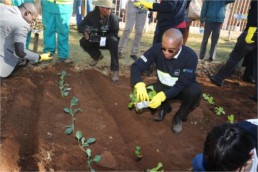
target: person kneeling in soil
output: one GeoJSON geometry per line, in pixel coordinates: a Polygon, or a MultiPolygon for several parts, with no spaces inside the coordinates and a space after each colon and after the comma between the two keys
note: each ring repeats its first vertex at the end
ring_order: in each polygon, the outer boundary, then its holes
{"type": "Polygon", "coordinates": [[[192,163],[193,171],[239,171],[239,172],[243,171],[256,172],[258,167],[257,148],[257,139],[258,121],[256,118],[255,120],[245,121],[233,124],[224,124],[214,127],[208,134],[206,140],[204,144],[204,152],[199,154],[194,158],[192,163]]]}
{"type": "Polygon", "coordinates": [[[84,35],[80,40],[80,46],[91,56],[92,60],[90,63],[90,66],[94,66],[104,57],[99,49],[102,48],[106,48],[110,51],[111,57],[111,65],[110,67],[113,72],[112,81],[115,82],[119,80],[119,71],[118,48],[118,43],[119,39],[118,37],[119,25],[119,21],[116,15],[111,13],[111,9],[115,7],[111,0],[96,0],[92,2],[95,7],[94,11],[88,13],[81,23],[80,23],[78,27],[78,31],[84,35]]]}
{"type": "Polygon", "coordinates": [[[154,121],[162,121],[167,113],[171,112],[172,109],[170,104],[170,100],[175,99],[181,99],[182,103],[179,109],[173,118],[172,123],[172,131],[179,134],[182,130],[182,121],[186,120],[188,115],[199,102],[200,98],[201,92],[199,85],[196,81],[196,77],[195,73],[197,65],[198,59],[197,55],[192,49],[188,47],[183,45],[183,37],[181,33],[178,29],[171,28],[166,31],[163,35],[161,43],[154,44],[151,48],[146,51],[141,57],[132,64],[131,69],[131,81],[135,88],[137,92],[137,97],[138,101],[150,101],[146,90],[146,86],[141,77],[141,74],[153,64],[156,64],[157,68],[157,72],[158,78],[157,82],[149,85],[153,85],[154,89],[157,93],[149,103],[148,106],[153,109],[157,109],[160,105],[159,111],[154,118],[154,121]]]}
{"type": "Polygon", "coordinates": [[[38,15],[38,11],[33,3],[22,3],[19,7],[6,5],[0,3],[0,33],[1,37],[0,50],[0,78],[6,78],[11,74],[15,68],[26,65],[29,60],[36,62],[47,60],[49,60],[53,57],[50,57],[50,53],[38,54],[30,51],[26,49],[26,45],[27,35],[31,28],[30,26],[35,19],[36,19],[38,15]]]}

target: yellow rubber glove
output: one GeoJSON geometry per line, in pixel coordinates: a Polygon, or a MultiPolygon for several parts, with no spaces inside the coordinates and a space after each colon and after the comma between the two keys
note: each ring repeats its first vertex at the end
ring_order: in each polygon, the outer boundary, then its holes
{"type": "Polygon", "coordinates": [[[38,61],[45,61],[53,59],[52,58],[51,53],[50,55],[50,51],[49,53],[44,53],[40,54],[40,60],[38,61]]]}
{"type": "Polygon", "coordinates": [[[248,30],[245,40],[247,44],[255,43],[254,42],[252,39],[254,35],[255,31],[256,33],[257,27],[249,27],[248,30]]]}
{"type": "Polygon", "coordinates": [[[138,101],[149,101],[149,97],[146,89],[146,84],[142,82],[139,82],[134,86],[136,90],[136,95],[137,93],[136,97],[138,101]]]}
{"type": "Polygon", "coordinates": [[[166,96],[164,92],[162,91],[158,93],[157,92],[156,97],[155,95],[151,101],[150,101],[148,105],[149,107],[154,109],[160,106],[162,102],[166,100],[166,96]]]}
{"type": "Polygon", "coordinates": [[[153,2],[148,2],[145,0],[141,0],[137,2],[134,2],[134,6],[137,7],[139,7],[145,9],[153,9],[153,2]]]}

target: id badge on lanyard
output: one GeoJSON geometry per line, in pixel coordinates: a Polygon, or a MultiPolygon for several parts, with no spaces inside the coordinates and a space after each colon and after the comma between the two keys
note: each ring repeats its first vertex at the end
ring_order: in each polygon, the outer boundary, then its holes
{"type": "Polygon", "coordinates": [[[106,37],[101,37],[100,42],[100,47],[105,47],[106,45],[106,37]]]}

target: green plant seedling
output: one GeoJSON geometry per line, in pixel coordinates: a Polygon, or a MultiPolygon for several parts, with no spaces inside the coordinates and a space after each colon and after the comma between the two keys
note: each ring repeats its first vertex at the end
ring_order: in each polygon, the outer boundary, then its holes
{"type": "Polygon", "coordinates": [[[63,70],[63,71],[57,74],[60,75],[60,80],[58,84],[62,97],[67,96],[69,94],[69,90],[71,90],[71,88],[68,88],[69,84],[66,84],[64,80],[65,76],[67,76],[67,72],[63,70]]]}
{"type": "Polygon", "coordinates": [[[141,160],[142,157],[141,148],[140,146],[136,146],[135,149],[135,153],[134,151],[136,158],[137,161],[141,160]]]}
{"type": "Polygon", "coordinates": [[[65,134],[69,135],[74,132],[75,120],[75,114],[79,111],[83,112],[82,111],[80,108],[77,108],[73,109],[73,105],[74,106],[78,104],[78,98],[74,97],[71,100],[70,104],[70,108],[65,107],[64,109],[64,113],[65,112],[70,115],[71,115],[72,119],[72,124],[67,126],[66,127],[65,134]]]}
{"type": "Polygon", "coordinates": [[[79,145],[82,150],[85,151],[83,148],[89,146],[91,144],[95,143],[96,139],[94,138],[90,138],[86,140],[82,133],[83,132],[79,130],[77,131],[76,132],[75,137],[77,138],[78,142],[79,145]]]}
{"type": "Polygon", "coordinates": [[[214,103],[214,98],[208,94],[203,93],[203,97],[205,101],[206,100],[209,104],[213,105],[215,102],[214,103]]]}
{"type": "Polygon", "coordinates": [[[87,156],[88,158],[88,162],[87,160],[88,164],[88,168],[89,167],[91,172],[95,172],[95,171],[92,167],[92,163],[95,162],[93,163],[97,163],[101,161],[101,156],[99,155],[95,155],[93,159],[91,153],[91,149],[87,148],[86,151],[87,156]]]}
{"type": "Polygon", "coordinates": [[[219,116],[223,114],[225,114],[225,112],[223,108],[219,106],[220,107],[215,107],[215,112],[217,116],[219,116]]]}
{"type": "Polygon", "coordinates": [[[235,117],[234,119],[234,114],[229,114],[231,115],[227,115],[229,116],[227,117],[229,122],[232,123],[234,123],[235,117]]]}
{"type": "MultiPolygon", "coordinates": [[[[139,106],[135,106],[138,104],[136,103],[140,103],[137,99],[136,97],[137,93],[136,89],[134,89],[133,94],[132,92],[129,96],[131,100],[128,105],[129,109],[131,109],[135,108],[136,112],[139,112],[137,113],[141,112],[141,109],[143,108],[136,108],[139,106]]],[[[153,86],[150,86],[146,87],[149,98],[149,100],[153,100],[151,99],[156,95],[156,91],[154,90],[153,86]]],[[[144,103],[143,109],[145,107],[146,107],[148,102],[141,102],[144,103]]]]}
{"type": "Polygon", "coordinates": [[[163,168],[163,165],[160,161],[155,168],[154,166],[154,168],[149,170],[148,168],[147,172],[163,172],[165,171],[161,168],[163,168]]]}

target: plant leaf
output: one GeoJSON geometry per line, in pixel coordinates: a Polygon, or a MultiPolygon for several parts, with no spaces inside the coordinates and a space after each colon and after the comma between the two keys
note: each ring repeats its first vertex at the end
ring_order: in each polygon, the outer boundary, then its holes
{"type": "Polygon", "coordinates": [[[63,93],[64,96],[68,96],[69,92],[65,91],[63,93]]]}
{"type": "Polygon", "coordinates": [[[133,101],[132,103],[131,101],[128,105],[129,108],[132,109],[134,105],[133,101]]]}
{"type": "Polygon", "coordinates": [[[69,115],[70,113],[70,109],[66,107],[64,108],[64,112],[68,113],[69,115]]]}
{"type": "Polygon", "coordinates": [[[78,141],[79,140],[83,137],[82,131],[78,130],[78,132],[77,130],[75,135],[78,141]]]}
{"type": "Polygon", "coordinates": [[[66,128],[65,134],[70,135],[73,131],[72,126],[71,128],[70,126],[66,128]]]}
{"type": "Polygon", "coordinates": [[[71,100],[71,106],[77,105],[78,101],[78,100],[79,99],[74,96],[71,100]]]}
{"type": "Polygon", "coordinates": [[[88,139],[87,139],[86,143],[91,144],[95,143],[96,139],[94,138],[90,138],[88,139]]]}
{"type": "Polygon", "coordinates": [[[91,149],[87,148],[86,151],[87,156],[90,158],[91,156],[91,149]]]}
{"type": "Polygon", "coordinates": [[[100,155],[96,155],[93,159],[93,161],[97,163],[100,162],[101,158],[101,156],[100,155]]]}
{"type": "Polygon", "coordinates": [[[146,89],[153,91],[154,91],[154,89],[153,85],[149,85],[151,86],[146,87],[146,89]]]}
{"type": "Polygon", "coordinates": [[[82,146],[85,147],[89,146],[89,144],[87,143],[82,143],[82,146]]]}
{"type": "Polygon", "coordinates": [[[74,109],[73,112],[76,113],[79,111],[82,112],[82,109],[78,108],[76,109],[74,109]]]}

